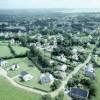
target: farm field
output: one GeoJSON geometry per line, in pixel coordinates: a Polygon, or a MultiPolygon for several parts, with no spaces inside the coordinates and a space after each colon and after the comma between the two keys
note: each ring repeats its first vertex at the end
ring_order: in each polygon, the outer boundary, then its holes
{"type": "Polygon", "coordinates": [[[12,57],[13,55],[10,50],[8,46],[2,46],[4,45],[1,46],[0,44],[0,57],[12,57]]]}
{"type": "Polygon", "coordinates": [[[2,41],[0,41],[0,47],[1,45],[8,46],[8,41],[6,40],[2,41]]]}
{"type": "Polygon", "coordinates": [[[24,91],[18,88],[16,88],[10,84],[7,80],[0,76],[0,100],[40,100],[41,96],[39,95],[24,91]]]}
{"type": "Polygon", "coordinates": [[[12,46],[13,50],[15,51],[16,55],[25,54],[28,50],[29,52],[29,49],[25,47],[17,46],[12,46]]]}

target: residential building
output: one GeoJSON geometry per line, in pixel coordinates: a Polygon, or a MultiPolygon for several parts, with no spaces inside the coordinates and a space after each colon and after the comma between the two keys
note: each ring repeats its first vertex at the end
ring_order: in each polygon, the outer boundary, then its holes
{"type": "Polygon", "coordinates": [[[32,80],[33,76],[27,72],[26,71],[22,71],[20,74],[20,78],[25,81],[27,81],[32,80]]]}
{"type": "Polygon", "coordinates": [[[78,88],[74,87],[76,88],[71,88],[69,94],[71,97],[77,100],[87,100],[88,99],[89,91],[87,90],[82,89],[78,88]]]}
{"type": "Polygon", "coordinates": [[[52,84],[54,81],[54,76],[53,78],[52,74],[48,73],[44,73],[42,74],[41,74],[40,78],[40,82],[43,84],[52,84]]]}

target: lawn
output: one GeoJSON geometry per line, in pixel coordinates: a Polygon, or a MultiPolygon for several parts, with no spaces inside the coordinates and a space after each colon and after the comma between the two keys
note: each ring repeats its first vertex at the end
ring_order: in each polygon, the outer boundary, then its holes
{"type": "Polygon", "coordinates": [[[24,91],[24,90],[17,88],[16,88],[10,84],[7,80],[2,77],[0,77],[0,100],[40,100],[41,96],[39,95],[24,91]]]}
{"type": "Polygon", "coordinates": [[[11,67],[11,65],[15,64],[19,64],[20,68],[14,71],[10,71],[12,70],[8,71],[8,76],[13,77],[21,73],[21,71],[26,71],[33,70],[33,68],[28,66],[33,63],[26,57],[27,58],[18,58],[7,60],[8,63],[6,67],[4,68],[6,69],[11,67]]]}
{"type": "Polygon", "coordinates": [[[6,40],[2,40],[4,41],[0,41],[0,47],[1,45],[4,46],[8,46],[8,41],[6,40]]]}
{"type": "Polygon", "coordinates": [[[96,97],[91,100],[100,100],[100,68],[96,68],[96,88],[97,90],[96,97]]]}
{"type": "Polygon", "coordinates": [[[95,60],[98,65],[100,65],[100,57],[96,57],[98,58],[95,60]]]}
{"type": "Polygon", "coordinates": [[[32,75],[33,75],[33,79],[27,82],[23,82],[19,80],[21,79],[19,77],[15,79],[16,82],[20,84],[34,88],[36,88],[47,91],[50,91],[50,85],[41,85],[39,82],[39,80],[41,72],[33,65],[33,67],[29,67],[30,63],[31,64],[33,63],[27,58],[17,58],[15,59],[7,60],[8,62],[7,67],[6,65],[5,69],[9,68],[12,64],[16,63],[19,64],[20,68],[17,70],[13,71],[9,70],[11,71],[8,71],[8,76],[13,77],[17,76],[18,75],[23,71],[26,71],[32,75]]]}
{"type": "Polygon", "coordinates": [[[29,49],[25,47],[17,46],[12,46],[13,50],[15,51],[16,55],[25,54],[28,50],[29,52],[29,49]]]}
{"type": "Polygon", "coordinates": [[[87,36],[80,36],[80,39],[83,41],[89,40],[89,37],[87,36]]]}
{"type": "Polygon", "coordinates": [[[0,57],[9,57],[13,56],[13,55],[10,50],[8,46],[0,46],[0,57]]]}

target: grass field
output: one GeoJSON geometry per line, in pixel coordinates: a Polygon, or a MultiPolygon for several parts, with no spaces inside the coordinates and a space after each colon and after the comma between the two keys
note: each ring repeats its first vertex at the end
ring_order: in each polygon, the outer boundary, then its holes
{"type": "Polygon", "coordinates": [[[28,50],[29,52],[29,49],[25,47],[17,46],[12,46],[13,50],[15,51],[16,55],[25,54],[28,50]]]}
{"type": "Polygon", "coordinates": [[[2,41],[0,41],[0,45],[7,46],[8,46],[8,41],[6,40],[2,41]]]}
{"type": "Polygon", "coordinates": [[[8,46],[0,46],[0,57],[8,57],[13,56],[13,55],[10,50],[8,46]]]}
{"type": "Polygon", "coordinates": [[[16,88],[10,84],[7,80],[0,76],[0,100],[40,100],[41,96],[39,95],[24,91],[18,88],[16,88]]]}
{"type": "Polygon", "coordinates": [[[50,85],[49,84],[47,85],[41,85],[39,82],[39,80],[41,73],[33,64],[33,67],[28,66],[33,63],[27,58],[17,58],[15,59],[7,60],[8,62],[7,67],[6,65],[5,69],[10,68],[11,65],[15,63],[19,64],[20,68],[14,71],[9,70],[8,72],[8,76],[12,77],[12,78],[17,76],[18,74],[19,76],[22,71],[25,71],[29,73],[33,76],[33,79],[27,82],[22,82],[21,83],[20,78],[16,78],[15,81],[20,84],[34,88],[36,88],[47,91],[50,91],[50,85]]]}
{"type": "Polygon", "coordinates": [[[89,40],[89,37],[87,36],[80,36],[80,39],[83,41],[89,40]]]}
{"type": "Polygon", "coordinates": [[[96,68],[96,88],[97,90],[96,97],[91,100],[100,100],[100,68],[96,68]]]}
{"type": "Polygon", "coordinates": [[[8,63],[6,67],[5,68],[5,69],[9,68],[14,64],[19,64],[20,68],[14,71],[9,70],[11,71],[8,71],[8,76],[13,77],[19,74],[20,74],[21,71],[26,71],[33,70],[33,68],[28,66],[33,63],[26,57],[27,58],[18,58],[7,60],[8,63]]]}
{"type": "Polygon", "coordinates": [[[97,57],[96,62],[99,66],[100,64],[100,57],[97,57]]]}

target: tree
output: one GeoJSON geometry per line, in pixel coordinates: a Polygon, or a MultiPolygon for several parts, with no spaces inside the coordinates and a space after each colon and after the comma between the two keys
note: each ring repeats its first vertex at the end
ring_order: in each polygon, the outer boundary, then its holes
{"type": "Polygon", "coordinates": [[[27,37],[25,36],[21,36],[23,37],[19,37],[19,39],[24,47],[25,46],[27,45],[27,37]]]}
{"type": "Polygon", "coordinates": [[[81,79],[80,83],[88,87],[90,86],[91,82],[91,80],[86,78],[82,79],[81,79]]]}
{"type": "Polygon", "coordinates": [[[89,96],[96,96],[96,85],[95,87],[94,83],[91,83],[89,87],[90,91],[89,89],[89,96]]]}
{"type": "Polygon", "coordinates": [[[49,95],[46,95],[42,96],[41,100],[52,100],[51,96],[49,95]]]}
{"type": "Polygon", "coordinates": [[[55,100],[63,100],[64,96],[64,93],[62,92],[60,92],[58,96],[55,97],[55,100]]]}
{"type": "Polygon", "coordinates": [[[61,83],[61,81],[59,80],[55,80],[51,86],[51,90],[53,91],[59,88],[59,87],[61,83]]]}
{"type": "Polygon", "coordinates": [[[73,79],[71,79],[70,81],[69,79],[67,86],[70,87],[74,87],[75,84],[73,79]]]}

